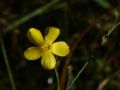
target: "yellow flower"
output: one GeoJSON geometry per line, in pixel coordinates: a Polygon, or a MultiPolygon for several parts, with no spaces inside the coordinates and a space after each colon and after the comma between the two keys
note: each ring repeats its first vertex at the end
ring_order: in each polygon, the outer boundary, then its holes
{"type": "Polygon", "coordinates": [[[30,41],[37,46],[29,47],[24,53],[25,58],[29,60],[36,60],[40,58],[41,57],[42,57],[41,59],[41,63],[44,68],[49,70],[55,68],[56,62],[56,60],[53,54],[60,56],[65,56],[69,53],[70,49],[69,51],[69,46],[63,41],[61,41],[53,43],[59,35],[60,34],[60,30],[58,28],[54,27],[48,27],[50,28],[46,28],[48,29],[48,33],[43,40],[43,37],[40,31],[34,28],[30,28],[27,33],[27,36],[30,41]]]}

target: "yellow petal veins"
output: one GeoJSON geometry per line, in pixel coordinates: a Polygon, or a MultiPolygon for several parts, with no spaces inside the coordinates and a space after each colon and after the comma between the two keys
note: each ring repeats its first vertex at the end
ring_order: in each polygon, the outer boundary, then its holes
{"type": "Polygon", "coordinates": [[[34,46],[35,47],[31,47],[27,49],[24,53],[25,58],[29,60],[35,60],[40,58],[42,54],[42,53],[39,48],[34,46]]]}
{"type": "Polygon", "coordinates": [[[49,27],[45,29],[49,30],[48,31],[48,33],[45,37],[45,39],[46,43],[50,43],[50,44],[54,42],[59,35],[60,34],[60,30],[58,28],[54,27],[49,27]]]}
{"type": "Polygon", "coordinates": [[[41,63],[44,68],[45,69],[50,70],[55,68],[56,62],[56,61],[54,56],[51,52],[47,51],[45,52],[44,53],[42,57],[41,62],[41,63]]]}
{"type": "Polygon", "coordinates": [[[63,41],[58,41],[60,42],[56,42],[52,44],[50,49],[52,53],[56,54],[54,55],[62,56],[66,56],[69,52],[70,50],[68,45],[63,41]]]}
{"type": "Polygon", "coordinates": [[[44,40],[42,35],[40,31],[34,28],[30,28],[27,33],[27,36],[30,41],[36,45],[39,45],[37,46],[42,45],[44,44],[44,40]]]}

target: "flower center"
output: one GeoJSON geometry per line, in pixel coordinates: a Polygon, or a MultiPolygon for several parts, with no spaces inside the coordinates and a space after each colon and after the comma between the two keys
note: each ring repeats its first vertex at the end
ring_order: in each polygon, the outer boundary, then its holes
{"type": "Polygon", "coordinates": [[[48,44],[44,44],[42,47],[43,50],[46,51],[50,50],[50,45],[48,44]]]}

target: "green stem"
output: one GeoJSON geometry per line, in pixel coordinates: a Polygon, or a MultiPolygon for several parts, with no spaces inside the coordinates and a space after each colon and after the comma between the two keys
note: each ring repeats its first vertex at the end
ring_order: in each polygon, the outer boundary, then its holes
{"type": "Polygon", "coordinates": [[[16,89],[13,77],[12,73],[8,60],[6,50],[4,44],[4,42],[2,38],[0,38],[1,48],[5,62],[7,70],[9,77],[12,88],[12,90],[16,90],[16,89]]]}
{"type": "Polygon", "coordinates": [[[112,28],[108,31],[107,36],[111,36],[110,35],[115,29],[116,28],[120,25],[120,22],[117,23],[117,24],[112,27],[114,28],[112,28]]]}
{"type": "Polygon", "coordinates": [[[68,88],[65,90],[69,90],[78,78],[81,74],[87,65],[88,65],[88,61],[87,61],[82,68],[77,75],[70,84],[68,88]]]}
{"type": "Polygon", "coordinates": [[[24,16],[18,20],[10,24],[4,29],[2,30],[5,32],[7,32],[20,25],[24,23],[30,19],[38,15],[43,14],[43,12],[46,12],[48,10],[60,0],[53,0],[53,1],[44,6],[37,9],[31,13],[25,16],[24,16]]]}
{"type": "Polygon", "coordinates": [[[60,86],[59,79],[59,75],[57,69],[58,68],[55,68],[55,72],[57,81],[58,86],[57,90],[60,90],[60,86]]]}

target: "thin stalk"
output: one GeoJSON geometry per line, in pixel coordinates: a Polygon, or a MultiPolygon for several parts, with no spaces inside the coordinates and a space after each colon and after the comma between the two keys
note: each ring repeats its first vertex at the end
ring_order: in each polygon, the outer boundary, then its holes
{"type": "Polygon", "coordinates": [[[10,24],[5,28],[4,27],[3,32],[7,32],[14,29],[16,27],[24,23],[34,17],[38,15],[40,15],[47,11],[58,2],[60,1],[58,0],[53,0],[53,1],[41,7],[40,7],[31,13],[27,15],[26,15],[21,18],[10,24]]]}
{"type": "Polygon", "coordinates": [[[114,28],[112,28],[108,31],[107,36],[111,36],[110,35],[115,29],[116,28],[120,25],[120,22],[117,23],[117,24],[112,27],[114,28]]]}
{"type": "Polygon", "coordinates": [[[56,67],[55,69],[55,73],[57,81],[58,86],[57,90],[60,90],[60,84],[59,81],[60,83],[59,79],[59,75],[56,67]]]}
{"type": "Polygon", "coordinates": [[[14,81],[11,69],[9,63],[6,51],[4,44],[4,42],[2,38],[0,38],[1,48],[5,62],[8,74],[12,88],[12,90],[16,90],[15,82],[14,81]]]}
{"type": "Polygon", "coordinates": [[[78,73],[77,75],[70,84],[66,90],[69,90],[73,85],[78,78],[81,74],[85,68],[88,64],[88,61],[87,61],[82,68],[78,73]]]}
{"type": "MultiPolygon", "coordinates": [[[[74,78],[72,70],[72,67],[69,66],[68,69],[68,80],[66,90],[68,90],[69,86],[71,82],[74,78]]],[[[74,89],[75,85],[74,85],[73,89],[72,87],[71,90],[75,90],[75,87],[74,89]]]]}
{"type": "Polygon", "coordinates": [[[117,19],[116,19],[115,23],[111,29],[110,28],[108,32],[107,35],[105,35],[102,37],[102,42],[101,42],[101,45],[104,45],[107,42],[108,38],[107,37],[109,37],[115,29],[120,25],[120,22],[116,23],[117,22],[117,19]],[[108,36],[106,37],[106,36],[108,36]]]}

